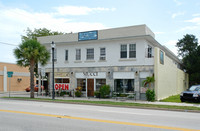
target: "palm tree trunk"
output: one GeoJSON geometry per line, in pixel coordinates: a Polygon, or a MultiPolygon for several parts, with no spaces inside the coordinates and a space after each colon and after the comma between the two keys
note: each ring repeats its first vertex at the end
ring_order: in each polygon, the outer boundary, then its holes
{"type": "Polygon", "coordinates": [[[34,68],[35,64],[34,60],[31,60],[30,63],[30,83],[31,87],[30,85],[31,90],[30,94],[30,98],[34,98],[34,68]]]}

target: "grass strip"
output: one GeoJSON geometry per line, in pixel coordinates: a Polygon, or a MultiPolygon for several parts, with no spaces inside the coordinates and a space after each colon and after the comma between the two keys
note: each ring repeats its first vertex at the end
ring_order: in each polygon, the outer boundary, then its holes
{"type": "MultiPolygon", "coordinates": [[[[147,108],[162,109],[175,110],[190,111],[196,111],[200,112],[200,108],[199,107],[189,106],[182,106],[166,105],[149,104],[134,103],[122,102],[105,101],[96,101],[80,100],[65,100],[55,99],[55,100],[44,98],[36,98],[20,97],[10,97],[11,99],[24,100],[43,101],[41,102],[53,102],[64,103],[85,104],[100,105],[115,106],[126,107],[130,107],[147,108]]],[[[5,98],[10,98],[8,97],[2,97],[5,98]]]]}
{"type": "Polygon", "coordinates": [[[175,96],[171,96],[165,99],[159,101],[163,102],[172,102],[181,103],[180,96],[181,95],[173,95],[175,96]]]}

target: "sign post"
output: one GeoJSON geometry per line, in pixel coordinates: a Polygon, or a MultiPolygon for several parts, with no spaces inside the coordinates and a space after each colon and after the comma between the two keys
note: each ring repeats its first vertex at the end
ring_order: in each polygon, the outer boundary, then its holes
{"type": "Polygon", "coordinates": [[[11,79],[12,75],[13,77],[13,73],[14,72],[11,71],[7,72],[7,76],[9,77],[9,99],[10,97],[10,91],[11,79]]]}

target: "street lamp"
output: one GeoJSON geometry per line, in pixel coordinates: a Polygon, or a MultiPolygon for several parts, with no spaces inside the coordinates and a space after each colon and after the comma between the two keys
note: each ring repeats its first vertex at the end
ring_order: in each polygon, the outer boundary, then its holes
{"type": "Polygon", "coordinates": [[[52,100],[56,99],[55,98],[55,94],[54,85],[54,52],[55,44],[53,40],[51,45],[52,49],[52,100]]]}

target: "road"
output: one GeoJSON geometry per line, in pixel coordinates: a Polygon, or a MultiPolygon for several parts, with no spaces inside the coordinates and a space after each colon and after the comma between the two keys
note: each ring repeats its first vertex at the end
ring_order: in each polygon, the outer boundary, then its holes
{"type": "Polygon", "coordinates": [[[170,111],[154,110],[140,109],[128,108],[116,107],[96,106],[88,105],[68,104],[58,103],[42,102],[28,101],[10,100],[0,99],[0,131],[64,131],[113,131],[152,131],[168,131],[172,130],[189,131],[200,131],[200,123],[199,125],[200,117],[200,113],[178,112],[170,111]]]}

